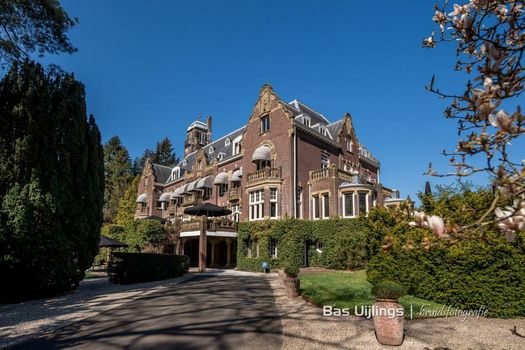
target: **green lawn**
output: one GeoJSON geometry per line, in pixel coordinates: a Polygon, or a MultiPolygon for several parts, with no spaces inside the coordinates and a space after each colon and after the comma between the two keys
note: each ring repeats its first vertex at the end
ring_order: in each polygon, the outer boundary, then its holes
{"type": "MultiPolygon", "coordinates": [[[[366,278],[366,270],[361,270],[354,272],[334,272],[316,273],[300,275],[301,285],[300,285],[302,296],[318,305],[329,305],[339,308],[349,308],[351,313],[354,313],[355,306],[370,305],[374,304],[374,298],[371,293],[371,285],[366,278]]],[[[422,306],[427,310],[437,309],[441,309],[443,305],[412,296],[408,295],[401,298],[400,302],[405,309],[405,316],[410,318],[409,311],[412,304],[413,318],[420,318],[419,312],[422,306]]]]}

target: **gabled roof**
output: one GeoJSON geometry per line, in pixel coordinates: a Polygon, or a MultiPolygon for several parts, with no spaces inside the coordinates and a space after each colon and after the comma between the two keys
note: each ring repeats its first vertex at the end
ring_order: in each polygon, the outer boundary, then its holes
{"type": "MultiPolygon", "coordinates": [[[[234,157],[233,152],[233,142],[236,138],[244,133],[246,126],[244,126],[227,134],[207,145],[202,148],[207,159],[208,164],[210,163],[222,153],[223,155],[222,159],[218,162],[223,162],[229,159],[234,157]],[[227,145],[225,141],[229,137],[231,142],[227,145]],[[213,146],[213,151],[211,154],[208,150],[213,146]]],[[[198,151],[194,151],[187,156],[179,162],[176,167],[180,167],[180,177],[183,177],[186,172],[190,171],[193,166],[198,151]]],[[[170,167],[170,175],[172,170],[170,167]]],[[[167,181],[169,177],[169,174],[166,180],[167,181]]]]}
{"type": "Polygon", "coordinates": [[[153,163],[153,170],[156,180],[157,183],[166,183],[171,174],[172,168],[167,166],[156,164],[153,163]]]}
{"type": "Polygon", "coordinates": [[[316,111],[312,108],[308,106],[296,99],[295,99],[288,104],[291,106],[300,113],[305,114],[309,117],[311,118],[311,124],[313,125],[319,123],[325,125],[329,124],[329,121],[320,113],[316,111]]]}

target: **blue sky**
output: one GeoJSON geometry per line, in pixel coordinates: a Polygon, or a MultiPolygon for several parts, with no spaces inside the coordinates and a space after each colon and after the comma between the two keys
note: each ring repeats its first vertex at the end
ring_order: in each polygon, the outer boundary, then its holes
{"type": "Polygon", "coordinates": [[[446,102],[425,91],[424,86],[435,73],[440,87],[462,89],[462,77],[453,70],[455,55],[453,46],[442,46],[432,50],[421,48],[421,40],[435,28],[432,21],[434,1],[235,1],[231,0],[211,1],[63,0],[62,4],[71,15],[79,18],[80,23],[70,32],[70,38],[79,50],[77,54],[47,57],[44,62],[57,63],[86,84],[88,110],[96,116],[104,140],[118,134],[134,158],[166,135],[172,140],[178,154],[182,153],[185,127],[199,115],[214,117],[214,137],[218,137],[245,124],[263,83],[270,83],[283,100],[299,99],[324,114],[331,121],[339,119],[347,112],[351,113],[359,140],[368,147],[381,162],[382,182],[388,187],[395,187],[414,198],[427,179],[422,174],[431,160],[436,169],[450,170],[440,150],[453,148],[456,139],[455,122],[442,117],[446,102]]]}

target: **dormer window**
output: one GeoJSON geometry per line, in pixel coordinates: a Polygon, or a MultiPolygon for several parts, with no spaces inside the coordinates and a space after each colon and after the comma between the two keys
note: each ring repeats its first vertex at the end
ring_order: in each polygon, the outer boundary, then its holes
{"type": "Polygon", "coordinates": [[[270,129],[270,120],[269,115],[264,115],[260,120],[260,131],[261,133],[265,133],[269,131],[270,129]]]}
{"type": "Polygon", "coordinates": [[[172,180],[178,179],[180,176],[180,169],[181,168],[177,167],[172,170],[172,175],[171,173],[172,180]]]}
{"type": "Polygon", "coordinates": [[[303,120],[303,123],[305,126],[310,127],[311,123],[311,121],[309,117],[304,116],[302,122],[303,120]]]}
{"type": "Polygon", "coordinates": [[[223,154],[222,152],[218,154],[217,159],[220,161],[222,161],[224,157],[224,152],[223,154]]]}
{"type": "Polygon", "coordinates": [[[209,152],[208,150],[209,154],[213,154],[214,152],[214,147],[212,146],[210,147],[209,148],[209,152]]]}
{"type": "Polygon", "coordinates": [[[320,126],[320,133],[325,136],[328,136],[328,129],[326,127],[322,126],[320,126]]]}
{"type": "Polygon", "coordinates": [[[231,141],[229,137],[227,138],[226,138],[225,142],[225,146],[226,146],[230,145],[231,141]]]}
{"type": "Polygon", "coordinates": [[[187,161],[185,158],[182,162],[182,166],[185,166],[183,167],[187,166],[187,161]]]}
{"type": "Polygon", "coordinates": [[[232,155],[237,155],[241,153],[241,144],[242,136],[241,138],[240,136],[233,140],[232,155]]]}

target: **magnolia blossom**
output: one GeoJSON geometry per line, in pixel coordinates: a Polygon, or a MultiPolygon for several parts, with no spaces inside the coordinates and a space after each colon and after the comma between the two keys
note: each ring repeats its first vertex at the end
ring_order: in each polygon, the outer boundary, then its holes
{"type": "Polygon", "coordinates": [[[498,226],[509,242],[513,241],[517,232],[525,229],[525,203],[523,202],[515,201],[514,206],[512,207],[506,207],[505,210],[498,208],[495,209],[495,214],[499,221],[498,226]]]}
{"type": "Polygon", "coordinates": [[[443,238],[448,236],[445,232],[445,225],[443,220],[440,216],[433,215],[429,217],[423,212],[414,211],[414,221],[409,222],[409,225],[413,227],[429,227],[434,233],[438,238],[443,238]]]}
{"type": "Polygon", "coordinates": [[[514,118],[510,117],[509,116],[504,110],[501,110],[497,112],[495,117],[492,115],[489,116],[489,121],[491,125],[500,129],[503,131],[509,132],[512,131],[513,127],[514,118]]]}
{"type": "Polygon", "coordinates": [[[409,225],[413,227],[419,226],[424,227],[422,226],[427,226],[426,218],[426,214],[425,213],[421,211],[422,212],[415,211],[414,214],[414,221],[409,222],[409,225]]]}
{"type": "Polygon", "coordinates": [[[427,219],[428,223],[428,225],[438,238],[439,238],[447,236],[445,233],[445,227],[443,219],[441,217],[433,215],[434,216],[431,216],[427,219]]]}

